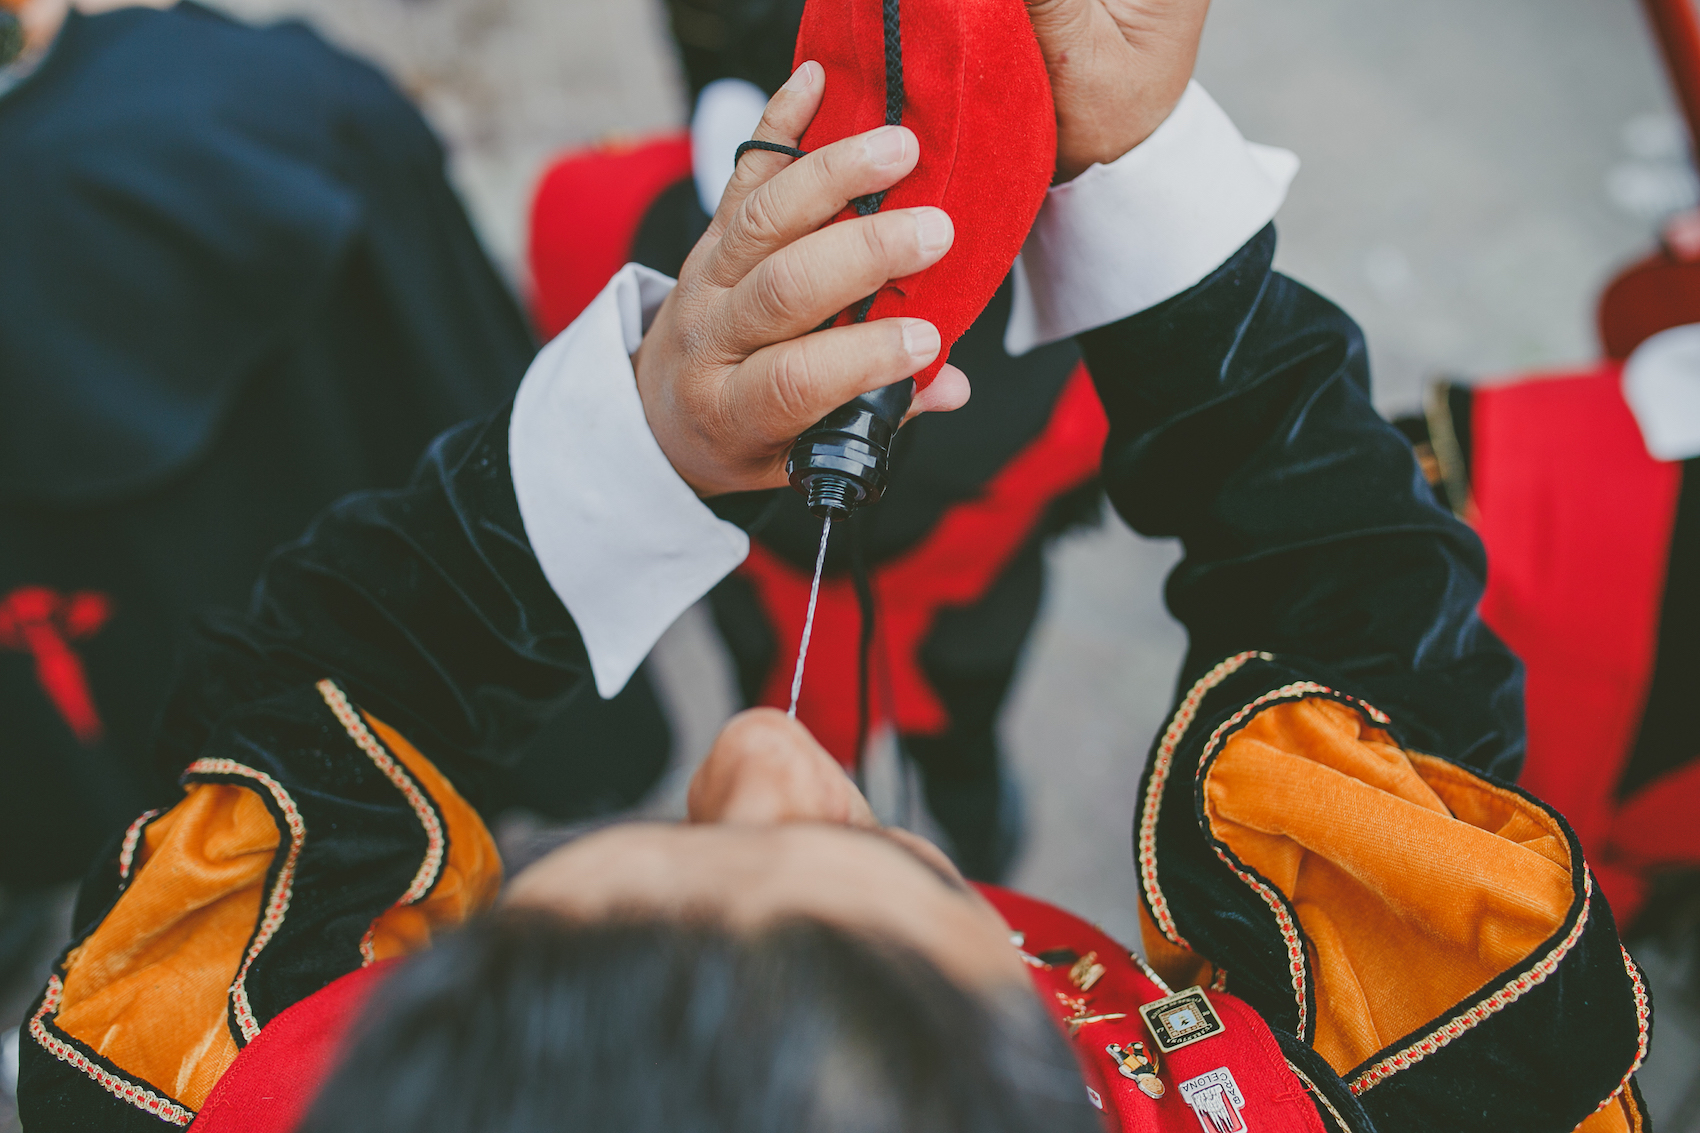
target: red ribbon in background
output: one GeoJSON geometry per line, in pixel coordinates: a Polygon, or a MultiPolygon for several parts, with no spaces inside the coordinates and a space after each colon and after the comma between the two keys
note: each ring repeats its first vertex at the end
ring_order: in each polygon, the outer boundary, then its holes
{"type": "Polygon", "coordinates": [[[103,731],[81,661],[69,643],[93,637],[111,617],[112,603],[106,595],[96,592],[61,593],[45,587],[27,585],[13,590],[0,604],[0,649],[31,653],[35,661],[37,680],[79,742],[91,746],[101,739],[103,731]]]}

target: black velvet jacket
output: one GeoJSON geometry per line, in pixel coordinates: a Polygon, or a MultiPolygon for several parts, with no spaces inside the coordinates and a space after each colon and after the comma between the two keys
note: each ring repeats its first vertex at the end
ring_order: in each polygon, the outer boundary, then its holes
{"type": "MultiPolygon", "coordinates": [[[[1154,945],[1170,958],[1193,956],[1268,1019],[1290,1062],[1316,1085],[1325,1122],[1362,1130],[1565,1131],[1609,1105],[1640,1128],[1631,1075],[1646,1045],[1649,1012],[1635,972],[1563,822],[1503,781],[1516,773],[1522,742],[1519,665],[1474,615],[1485,566],[1476,537],[1435,504],[1406,444],[1370,407],[1364,346],[1352,321],[1323,299],[1272,271],[1272,227],[1199,285],[1154,309],[1081,338],[1111,421],[1104,480],[1115,507],[1141,532],[1181,537],[1187,556],[1168,583],[1168,603],[1192,636],[1174,723],[1156,742],[1138,800],[1135,851],[1154,945]],[[1342,705],[1396,748],[1429,754],[1453,781],[1547,825],[1575,897],[1525,959],[1357,1066],[1334,1066],[1317,1051],[1319,1004],[1334,993],[1293,900],[1242,862],[1212,821],[1205,786],[1233,736],[1271,709],[1300,702],[1342,705]]],[[[476,805],[482,778],[568,697],[592,694],[584,643],[531,553],[510,483],[505,412],[440,437],[405,490],[350,496],[271,560],[248,614],[210,622],[166,716],[158,758],[187,784],[228,783],[259,793],[280,829],[262,916],[232,984],[225,1015],[236,1048],[281,1010],[362,963],[373,919],[414,893],[451,820],[440,787],[425,811],[394,774],[334,709],[326,681],[410,741],[476,805]],[[286,873],[294,879],[282,910],[275,899],[286,873]]],[[[184,1124],[194,1105],[56,1021],[71,1014],[78,952],[68,953],[27,1027],[20,1098],[31,1133],[184,1124]]],[[[85,945],[149,876],[134,856],[148,818],[86,885],[77,921],[85,945]]],[[[1397,868],[1410,849],[1393,840],[1370,849],[1397,868]]]]}

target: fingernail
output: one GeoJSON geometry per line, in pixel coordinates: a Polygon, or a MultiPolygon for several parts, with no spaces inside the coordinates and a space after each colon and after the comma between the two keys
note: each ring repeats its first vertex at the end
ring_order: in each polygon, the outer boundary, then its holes
{"type": "Polygon", "coordinates": [[[910,357],[919,361],[930,360],[937,355],[941,344],[939,332],[932,324],[922,320],[906,320],[902,329],[903,344],[910,357]]]}
{"type": "Polygon", "coordinates": [[[906,131],[897,126],[886,126],[872,132],[865,139],[866,153],[873,164],[877,166],[885,166],[897,163],[903,159],[907,151],[908,140],[906,131]]]}
{"type": "Polygon", "coordinates": [[[814,84],[816,74],[821,66],[812,59],[801,64],[794,72],[784,85],[784,89],[796,92],[806,90],[814,84]]]}
{"type": "Polygon", "coordinates": [[[949,247],[953,240],[953,224],[948,214],[938,208],[917,208],[914,214],[920,248],[923,252],[930,253],[941,251],[949,247]]]}

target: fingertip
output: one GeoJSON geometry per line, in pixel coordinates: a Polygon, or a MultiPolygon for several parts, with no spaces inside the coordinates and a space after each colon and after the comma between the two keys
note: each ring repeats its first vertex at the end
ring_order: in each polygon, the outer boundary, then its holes
{"type": "Polygon", "coordinates": [[[939,332],[933,324],[922,319],[906,318],[901,320],[901,332],[904,349],[917,368],[923,367],[937,357],[942,343],[939,332]]]}
{"type": "MultiPolygon", "coordinates": [[[[755,134],[756,139],[794,145],[800,140],[818,110],[824,95],[824,70],[818,62],[805,61],[769,100],[763,119],[755,134]]],[[[775,168],[783,168],[786,163],[781,162],[775,168]]]]}
{"type": "Polygon", "coordinates": [[[796,93],[806,92],[818,84],[824,76],[824,67],[814,60],[807,60],[799,65],[784,85],[783,89],[796,93]]]}
{"type": "Polygon", "coordinates": [[[916,394],[908,417],[928,412],[947,412],[959,409],[967,403],[971,395],[971,384],[966,374],[960,369],[950,364],[945,364],[927,387],[916,394]]]}
{"type": "Polygon", "coordinates": [[[954,243],[954,223],[949,214],[942,209],[931,206],[919,206],[910,210],[916,225],[918,245],[923,254],[929,256],[942,256],[954,243]]]}

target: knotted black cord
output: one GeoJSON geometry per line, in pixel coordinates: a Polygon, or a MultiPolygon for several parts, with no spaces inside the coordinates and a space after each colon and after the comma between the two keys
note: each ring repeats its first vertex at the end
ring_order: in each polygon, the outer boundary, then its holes
{"type": "Polygon", "coordinates": [[[808,154],[802,149],[777,143],[758,140],[750,140],[739,144],[735,151],[735,164],[740,161],[743,155],[752,150],[758,150],[778,153],[795,158],[802,158],[808,154]]]}
{"type": "MultiPolygon", "coordinates": [[[[885,52],[886,82],[885,126],[901,125],[905,94],[901,37],[900,0],[883,0],[883,32],[885,52]]],[[[879,210],[887,193],[882,190],[876,193],[857,198],[853,202],[860,216],[869,216],[879,210]]],[[[853,315],[853,323],[865,321],[877,293],[862,299],[853,315]]]]}
{"type": "MultiPolygon", "coordinates": [[[[866,785],[863,769],[871,727],[871,655],[876,632],[876,605],[865,556],[864,521],[852,524],[852,578],[860,613],[860,635],[858,655],[858,726],[856,756],[858,785],[866,785]]],[[[885,126],[901,125],[905,96],[901,37],[900,0],[883,0],[883,29],[886,75],[885,126]]],[[[898,730],[894,705],[886,706],[891,725],[902,800],[902,815],[899,826],[909,825],[908,764],[898,730]]],[[[854,204],[860,216],[869,216],[880,209],[886,194],[884,190],[855,199],[854,204]]],[[[853,323],[865,322],[877,292],[861,300],[853,314],[853,323]]]]}

